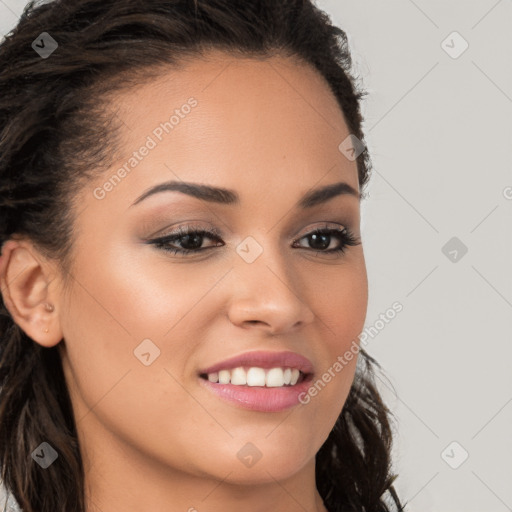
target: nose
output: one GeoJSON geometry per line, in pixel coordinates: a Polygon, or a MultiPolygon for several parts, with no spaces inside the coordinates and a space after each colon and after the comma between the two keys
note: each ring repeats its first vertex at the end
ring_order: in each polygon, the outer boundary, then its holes
{"type": "Polygon", "coordinates": [[[315,316],[307,300],[301,293],[301,285],[299,277],[293,269],[285,260],[282,254],[267,249],[253,262],[249,264],[241,259],[236,262],[234,271],[230,278],[234,280],[232,296],[228,309],[228,316],[232,323],[239,327],[246,328],[253,325],[268,332],[273,335],[301,328],[311,323],[315,316]]]}

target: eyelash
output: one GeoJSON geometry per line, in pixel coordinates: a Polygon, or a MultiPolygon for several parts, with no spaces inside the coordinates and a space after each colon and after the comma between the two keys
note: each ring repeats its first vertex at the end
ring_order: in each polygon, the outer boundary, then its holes
{"type": "MultiPolygon", "coordinates": [[[[165,236],[148,242],[149,243],[164,251],[175,255],[179,254],[184,255],[201,252],[221,246],[219,245],[201,249],[184,249],[168,246],[169,243],[178,240],[183,237],[193,235],[205,236],[213,240],[220,240],[221,233],[216,228],[208,229],[195,229],[193,226],[179,227],[175,232],[165,236]]],[[[337,235],[342,242],[340,247],[336,249],[323,250],[309,249],[323,254],[334,254],[340,258],[348,246],[356,246],[361,243],[360,239],[352,234],[347,228],[339,229],[340,228],[325,227],[317,229],[306,234],[302,237],[294,241],[294,243],[304,238],[314,235],[337,235]]]]}

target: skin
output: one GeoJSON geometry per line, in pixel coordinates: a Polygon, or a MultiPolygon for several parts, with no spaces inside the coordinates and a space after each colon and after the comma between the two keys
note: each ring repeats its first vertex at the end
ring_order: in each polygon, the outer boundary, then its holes
{"type": "MultiPolygon", "coordinates": [[[[330,226],[347,227],[360,237],[360,205],[358,197],[342,195],[304,212],[293,206],[309,189],[344,181],[359,191],[356,162],[346,158],[337,147],[350,134],[338,104],[323,78],[313,68],[282,56],[263,61],[212,52],[206,60],[193,60],[180,70],[170,69],[160,78],[117,95],[111,106],[123,122],[121,159],[79,193],[71,278],[67,283],[57,263],[42,256],[29,241],[17,236],[4,244],[1,261],[2,293],[13,318],[34,341],[48,348],[58,344],[76,419],[86,475],[87,512],[168,511],[228,512],[232,511],[261,512],[269,510],[327,512],[315,484],[315,456],[339,416],[353,381],[357,356],[307,404],[272,413],[246,410],[218,398],[199,384],[197,370],[250,350],[295,351],[310,359],[318,379],[349,347],[363,329],[368,300],[367,277],[362,245],[348,246],[342,256],[319,254],[305,235],[327,222],[330,226]],[[199,103],[103,200],[92,195],[145,141],[147,136],[193,95],[199,103]],[[217,227],[224,245],[193,256],[174,255],[145,242],[192,223],[196,227],[217,227]],[[216,205],[176,192],[162,192],[129,207],[149,187],[172,179],[201,183],[235,190],[241,196],[240,206],[216,205]],[[239,256],[235,247],[250,235],[263,247],[263,253],[250,265],[239,256]],[[147,337],[160,349],[160,356],[145,367],[133,352],[147,337]],[[236,454],[250,441],[263,455],[251,468],[241,463],[236,454]],[[56,306],[52,313],[44,309],[46,301],[56,306]],[[291,245],[301,238],[301,247],[291,245]]],[[[201,247],[215,246],[215,241],[205,237],[201,247]]],[[[339,246],[339,239],[332,235],[329,248],[339,246]]]]}

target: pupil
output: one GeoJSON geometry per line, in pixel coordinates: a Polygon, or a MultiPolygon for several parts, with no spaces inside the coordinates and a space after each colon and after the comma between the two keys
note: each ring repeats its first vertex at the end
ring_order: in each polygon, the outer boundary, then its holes
{"type": "Polygon", "coordinates": [[[187,247],[185,246],[190,245],[190,240],[192,240],[196,243],[192,243],[193,247],[191,248],[193,249],[197,248],[201,246],[202,239],[202,235],[198,234],[189,235],[191,234],[183,236],[184,242],[182,245],[186,249],[191,247],[187,247]]]}
{"type": "Polygon", "coordinates": [[[331,236],[327,234],[313,234],[311,236],[313,243],[314,249],[324,249],[328,247],[329,243],[328,238],[331,236]],[[317,241],[318,243],[320,238],[323,241],[318,245],[317,246],[317,241]]]}

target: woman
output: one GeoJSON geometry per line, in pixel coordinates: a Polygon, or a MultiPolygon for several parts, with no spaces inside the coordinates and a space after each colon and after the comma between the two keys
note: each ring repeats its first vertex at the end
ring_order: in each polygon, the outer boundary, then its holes
{"type": "Polygon", "coordinates": [[[367,314],[367,280],[360,229],[360,200],[371,169],[361,130],[360,98],[350,72],[351,60],[344,32],[330,24],[329,18],[309,1],[147,0],[68,0],[28,6],[17,27],[0,45],[1,190],[0,197],[1,261],[0,457],[3,483],[25,512],[229,511],[243,506],[245,510],[372,511],[403,510],[392,484],[390,415],[373,383],[372,360],[357,344],[367,314]]]}

